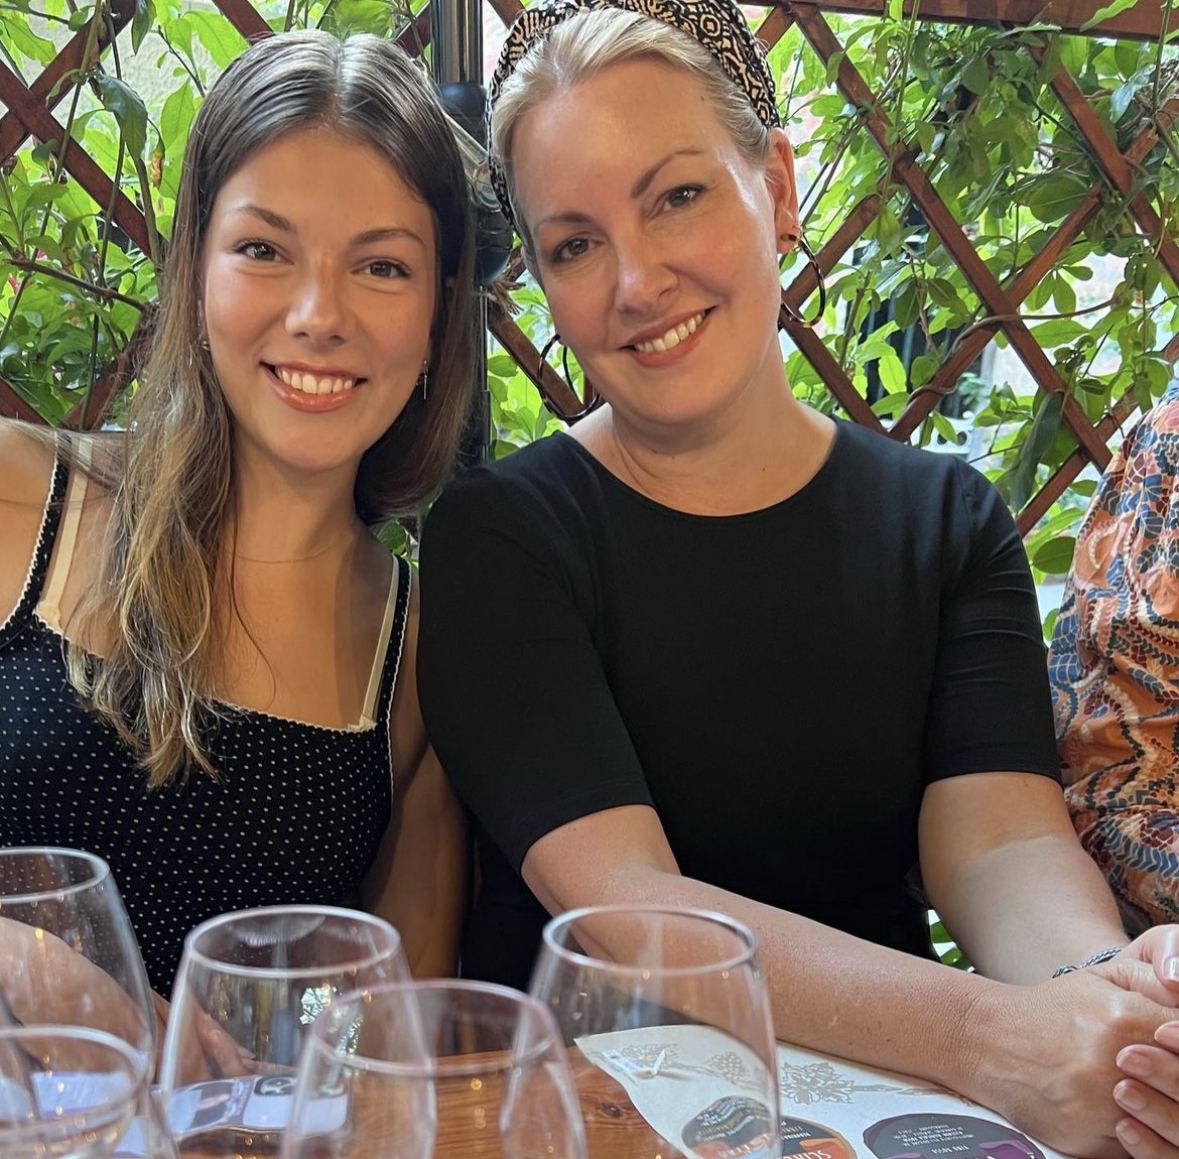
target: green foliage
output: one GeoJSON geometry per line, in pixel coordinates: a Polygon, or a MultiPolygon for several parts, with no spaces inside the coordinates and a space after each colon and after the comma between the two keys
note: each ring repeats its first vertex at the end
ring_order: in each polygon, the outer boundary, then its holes
{"type": "MultiPolygon", "coordinates": [[[[1172,372],[1163,351],[1179,325],[1179,295],[1157,252],[1050,84],[1066,68],[1121,150],[1151,126],[1160,137],[1136,168],[1136,187],[1175,238],[1179,192],[1179,151],[1161,107],[1176,96],[1179,60],[1164,31],[1158,44],[1118,42],[1061,33],[1049,25],[1032,30],[940,25],[927,20],[827,17],[891,124],[891,140],[911,150],[991,274],[1005,287],[1095,188],[1102,194],[1097,210],[1048,274],[1018,309],[1072,397],[1093,422],[1126,394],[1146,408],[1163,392],[1172,372]]],[[[926,384],[971,329],[984,325],[991,312],[923,215],[870,134],[862,114],[832,87],[838,60],[825,67],[797,29],[791,29],[770,55],[804,180],[803,212],[807,238],[817,249],[866,196],[882,196],[885,208],[857,247],[832,271],[822,336],[834,356],[883,419],[900,414],[912,389],[926,384]],[[904,357],[895,327],[921,335],[916,354],[904,357]]],[[[1015,375],[981,385],[977,373],[958,382],[973,395],[953,412],[970,415],[972,458],[994,479],[1013,509],[1021,509],[1078,446],[1062,417],[1063,395],[1043,396],[1017,365],[1015,375]]],[[[1083,511],[1091,480],[1075,482],[1027,542],[1034,566],[1042,576],[1067,571],[1070,534],[1083,511]]],[[[803,359],[792,354],[786,364],[796,392],[828,411],[837,409],[803,359]]],[[[917,433],[923,445],[945,436],[945,418],[936,411],[917,433]]],[[[1095,23],[1129,7],[1122,1],[1104,6],[1095,23]]],[[[1163,6],[1171,25],[1179,25],[1179,3],[1163,6]]]]}
{"type": "MultiPolygon", "coordinates": [[[[924,220],[857,109],[834,85],[843,59],[858,68],[890,123],[889,143],[911,149],[991,274],[1004,285],[1047,244],[1052,231],[1099,189],[1097,211],[1019,308],[1075,403],[1094,421],[1125,395],[1148,407],[1171,378],[1164,347],[1179,327],[1179,295],[1153,244],[1142,235],[1126,198],[1116,192],[1050,83],[1066,69],[1122,149],[1151,125],[1159,137],[1135,168],[1136,188],[1175,237],[1179,232],[1179,149],[1161,107],[1176,94],[1179,51],[1164,34],[1156,45],[1065,35],[1045,24],[1032,30],[944,25],[904,17],[895,3],[884,18],[827,16],[844,49],[826,65],[795,28],[771,52],[788,129],[797,144],[807,237],[817,249],[865,198],[881,198],[882,211],[830,277],[828,306],[818,333],[878,416],[890,423],[974,328],[986,327],[988,312],[971,282],[924,220]]],[[[205,91],[246,43],[222,14],[193,0],[138,0],[130,32],[110,44],[108,0],[0,0],[0,56],[30,83],[73,33],[88,37],[83,65],[54,114],[148,219],[152,245],[143,253],[62,169],[62,142],[27,142],[0,175],[0,375],[52,423],[71,412],[131,337],[143,309],[157,294],[158,261],[171,229],[184,144],[205,91]]],[[[917,431],[916,442],[946,448],[970,428],[969,453],[996,480],[1013,507],[1020,508],[1076,449],[1057,395],[1046,399],[1019,375],[993,377],[976,366],[917,431]]],[[[273,29],[309,26],[392,35],[422,7],[417,0],[262,0],[259,11],[273,29]]],[[[493,349],[489,363],[495,457],[560,428],[507,353],[493,349]]],[[[1059,572],[1092,480],[1076,482],[1027,540],[1034,565],[1045,575],[1059,572]]],[[[540,348],[553,331],[543,296],[527,277],[513,292],[520,325],[540,348]]],[[[786,353],[787,372],[796,394],[828,413],[839,409],[815,371],[796,350],[786,353]]],[[[1179,0],[1169,0],[1165,18],[1179,27],[1179,0]]],[[[1129,6],[1114,0],[1094,20],[1129,6]]]]}

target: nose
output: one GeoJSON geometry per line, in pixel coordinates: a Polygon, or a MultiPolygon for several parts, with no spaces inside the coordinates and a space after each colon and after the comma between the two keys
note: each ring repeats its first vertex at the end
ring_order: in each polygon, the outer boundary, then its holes
{"type": "Polygon", "coordinates": [[[641,235],[617,241],[615,245],[616,279],[615,304],[620,312],[641,316],[658,312],[664,296],[676,286],[676,276],[661,245],[657,241],[641,235]]]}
{"type": "Polygon", "coordinates": [[[297,282],[287,312],[286,327],[289,334],[315,342],[331,344],[346,339],[347,311],[340,275],[326,264],[309,266],[297,282]]]}

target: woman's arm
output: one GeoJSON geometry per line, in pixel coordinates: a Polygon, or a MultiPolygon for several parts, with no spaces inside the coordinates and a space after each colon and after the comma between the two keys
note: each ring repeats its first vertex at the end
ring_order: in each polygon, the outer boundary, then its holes
{"type": "Polygon", "coordinates": [[[986,976],[1010,982],[1033,983],[1049,979],[1058,966],[1078,963],[1099,950],[1128,943],[1113,899],[1100,872],[1076,840],[1059,784],[1045,777],[1012,773],[990,773],[956,777],[933,783],[924,795],[919,832],[923,880],[927,897],[973,965],[986,976]]]}
{"type": "Polygon", "coordinates": [[[54,453],[51,445],[40,440],[22,425],[12,421],[0,419],[0,624],[4,621],[18,601],[27,579],[43,516],[53,470],[54,453]]]}
{"type": "MultiPolygon", "coordinates": [[[[1134,989],[1150,987],[1154,973],[1143,962],[1115,962],[1033,986],[1007,985],[884,948],[806,919],[679,875],[657,815],[645,806],[605,810],[558,828],[537,841],[524,859],[524,879],[552,913],[581,905],[650,903],[704,907],[727,913],[752,926],[761,944],[778,1036],[808,1047],[940,1082],[1002,1113],[1018,1126],[1064,1152],[1096,1159],[1124,1154],[1114,1127],[1122,1116],[1112,1093],[1121,1076],[1115,1061],[1119,1051],[1133,1043],[1148,1042],[1174,1012],[1134,989]]],[[[1159,1059],[1159,1091],[1179,1078],[1179,1058],[1159,1059]]],[[[1143,1159],[1174,1159],[1179,1149],[1168,1144],[1162,1151],[1134,1151],[1143,1159]]],[[[1169,1114],[1177,1104],[1160,1094],[1169,1114]]]]}
{"type": "Polygon", "coordinates": [[[399,786],[391,821],[364,889],[366,907],[392,923],[401,935],[410,967],[415,977],[452,976],[456,970],[461,923],[467,898],[467,841],[465,819],[432,749],[426,748],[418,765],[399,786]]]}
{"type": "Polygon", "coordinates": [[[468,889],[468,846],[465,818],[425,733],[418,702],[415,664],[419,622],[417,585],[412,588],[398,687],[394,697],[391,744],[394,779],[393,813],[373,866],[366,879],[363,892],[366,907],[391,922],[400,932],[409,964],[415,977],[450,976],[456,971],[459,942],[468,889]]]}

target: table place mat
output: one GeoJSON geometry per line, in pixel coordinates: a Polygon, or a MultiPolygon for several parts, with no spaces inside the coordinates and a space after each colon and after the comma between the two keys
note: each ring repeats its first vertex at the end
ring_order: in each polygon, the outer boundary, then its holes
{"type": "MultiPolygon", "coordinates": [[[[782,1156],[792,1159],[1065,1159],[1060,1154],[1022,1134],[995,1113],[926,1080],[871,1068],[790,1045],[778,1044],[777,1056],[781,1114],[782,1156]]],[[[654,1130],[693,1159],[771,1159],[769,1126],[755,1056],[746,1046],[716,1028],[694,1025],[671,1025],[589,1036],[576,1040],[586,1058],[621,1084],[637,1110],[654,1130]]]]}

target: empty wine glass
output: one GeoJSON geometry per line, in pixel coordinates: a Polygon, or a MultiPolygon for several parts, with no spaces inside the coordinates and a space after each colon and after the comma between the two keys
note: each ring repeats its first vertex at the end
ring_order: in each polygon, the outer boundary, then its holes
{"type": "Polygon", "coordinates": [[[399,935],[385,920],[355,911],[316,906],[280,906],[226,914],[203,923],[189,934],[175,983],[160,1070],[160,1087],[181,1152],[214,1157],[275,1153],[290,1115],[295,1070],[306,1033],[317,1015],[344,992],[409,978],[399,935]]]}
{"type": "Polygon", "coordinates": [[[578,1047],[573,1070],[584,1114],[589,1158],[676,1153],[712,1159],[719,1155],[778,1156],[779,1112],[776,1053],[768,996],[753,933],[741,923],[719,914],[680,908],[606,906],[572,911],[547,924],[529,991],[553,1013],[567,1045],[578,1047]],[[606,1121],[594,1109],[604,1106],[625,1107],[635,1107],[606,1121]]]}
{"type": "Polygon", "coordinates": [[[426,1159],[455,1156],[465,1159],[585,1159],[584,1139],[565,1048],[549,1013],[531,997],[504,987],[475,982],[436,980],[414,983],[385,985],[344,998],[319,1017],[302,1055],[291,1125],[284,1142],[283,1159],[426,1159]]]}
{"type": "Polygon", "coordinates": [[[156,1022],[148,981],[131,925],[107,863],[91,853],[54,847],[13,847],[0,850],[0,1025],[55,1024],[87,1027],[115,1034],[149,1057],[153,1052],[156,1022]]]}
{"type": "Polygon", "coordinates": [[[88,1028],[54,1026],[4,1028],[0,1032],[0,1153],[7,1159],[175,1159],[176,1150],[160,1118],[149,1089],[146,1057],[118,1037],[88,1028]]]}

